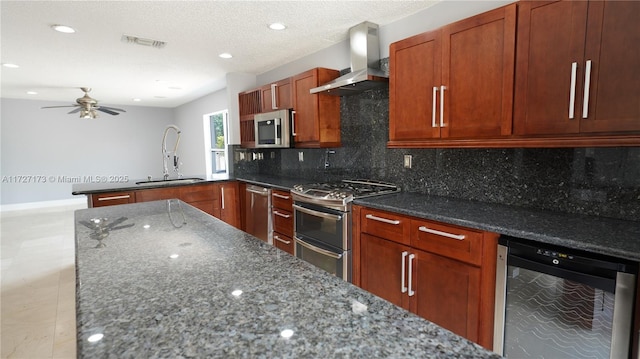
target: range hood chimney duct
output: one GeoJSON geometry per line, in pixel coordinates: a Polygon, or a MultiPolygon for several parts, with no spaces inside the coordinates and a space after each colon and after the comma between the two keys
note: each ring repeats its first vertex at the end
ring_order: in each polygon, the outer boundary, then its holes
{"type": "Polygon", "coordinates": [[[380,50],[379,37],[378,33],[379,29],[378,25],[370,22],[363,22],[349,29],[351,60],[351,72],[337,78],[328,83],[312,89],[311,88],[310,93],[323,93],[340,96],[355,94],[363,92],[371,89],[388,86],[388,75],[380,69],[380,50]]]}

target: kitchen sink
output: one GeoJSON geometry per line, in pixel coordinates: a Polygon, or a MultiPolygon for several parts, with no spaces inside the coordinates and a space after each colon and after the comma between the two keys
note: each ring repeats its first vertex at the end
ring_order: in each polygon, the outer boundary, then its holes
{"type": "Polygon", "coordinates": [[[205,180],[201,178],[179,178],[177,179],[165,179],[141,181],[135,183],[138,185],[165,185],[186,184],[193,183],[205,180]]]}

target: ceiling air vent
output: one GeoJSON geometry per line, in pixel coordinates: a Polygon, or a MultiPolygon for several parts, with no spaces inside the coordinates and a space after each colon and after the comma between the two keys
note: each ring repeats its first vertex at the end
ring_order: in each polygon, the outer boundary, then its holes
{"type": "Polygon", "coordinates": [[[121,41],[126,43],[135,44],[139,45],[152,47],[157,48],[163,48],[166,44],[166,42],[162,41],[144,38],[139,37],[130,35],[127,35],[123,34],[121,38],[121,41]]]}

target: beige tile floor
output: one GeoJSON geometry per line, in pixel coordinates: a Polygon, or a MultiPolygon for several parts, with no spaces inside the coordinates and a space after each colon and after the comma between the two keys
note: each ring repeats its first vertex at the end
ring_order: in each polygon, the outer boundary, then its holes
{"type": "Polygon", "coordinates": [[[1,284],[0,307],[0,338],[0,358],[76,358],[74,229],[73,212],[82,206],[66,206],[53,208],[4,212],[0,216],[0,261],[1,267],[0,278],[1,284]]]}

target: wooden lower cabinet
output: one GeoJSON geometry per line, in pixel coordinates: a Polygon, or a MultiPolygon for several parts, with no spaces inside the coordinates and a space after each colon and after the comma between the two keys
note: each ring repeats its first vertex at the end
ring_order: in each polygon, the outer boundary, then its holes
{"type": "Polygon", "coordinates": [[[359,233],[353,236],[359,249],[359,284],[362,288],[487,348],[491,350],[493,343],[493,327],[497,234],[478,231],[372,209],[360,207],[353,212],[360,213],[359,233]],[[425,227],[431,230],[426,237],[424,231],[425,227]],[[412,228],[407,239],[406,228],[412,228]],[[452,248],[447,248],[447,240],[452,248]]]}
{"type": "Polygon", "coordinates": [[[273,209],[272,207],[273,239],[273,243],[276,247],[294,255],[295,251],[295,247],[293,239],[293,215],[292,198],[290,192],[281,190],[273,189],[271,195],[273,209]]]}
{"type": "Polygon", "coordinates": [[[216,185],[219,190],[220,205],[219,216],[213,215],[227,223],[237,228],[241,227],[239,198],[239,186],[238,182],[224,182],[216,185]]]}
{"type": "Polygon", "coordinates": [[[143,189],[133,191],[119,192],[112,192],[88,195],[88,204],[90,208],[103,206],[171,199],[179,199],[239,229],[240,225],[239,187],[238,182],[230,181],[231,182],[213,183],[206,183],[184,186],[143,189]]]}

